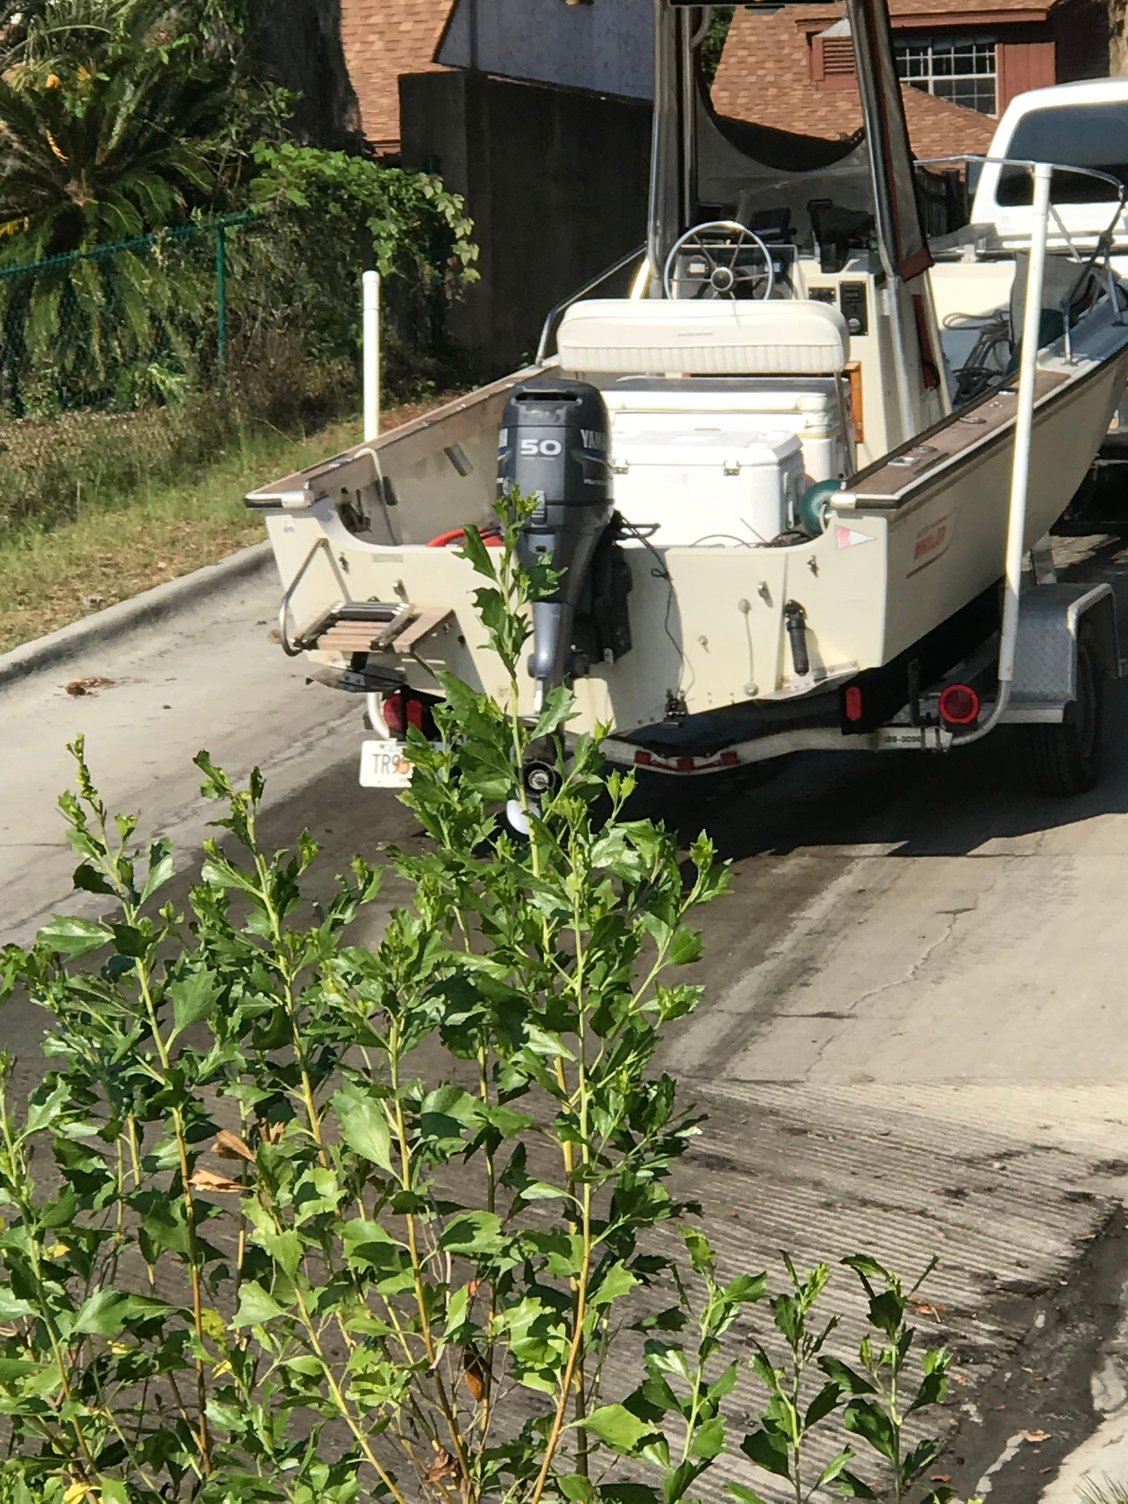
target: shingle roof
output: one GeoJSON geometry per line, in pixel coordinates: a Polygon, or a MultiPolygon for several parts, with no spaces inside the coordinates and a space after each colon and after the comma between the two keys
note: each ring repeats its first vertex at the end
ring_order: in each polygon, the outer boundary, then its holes
{"type": "Polygon", "coordinates": [[[359,105],[363,134],[378,147],[395,149],[400,139],[398,79],[401,74],[438,70],[433,58],[452,7],[452,0],[341,0],[341,35],[345,60],[359,105]]]}
{"type": "MultiPolygon", "coordinates": [[[[854,90],[819,91],[810,83],[805,36],[808,29],[821,29],[843,15],[843,6],[803,6],[801,27],[792,9],[761,13],[737,10],[714,87],[713,101],[720,112],[783,129],[831,137],[851,134],[861,123],[860,108],[854,90]]],[[[439,70],[433,58],[453,6],[453,0],[341,0],[341,35],[346,64],[359,105],[363,134],[379,147],[395,149],[400,137],[398,82],[400,74],[439,70]]],[[[944,151],[983,151],[991,139],[993,125],[987,118],[914,89],[905,90],[907,119],[917,155],[937,155],[944,151]]],[[[951,14],[969,21],[979,13],[1006,12],[1010,21],[1041,19],[1059,0],[941,0],[888,0],[893,17],[951,14]]]]}
{"type": "MultiPolygon", "coordinates": [[[[796,23],[795,12],[786,8],[766,14],[737,10],[712,90],[712,102],[718,113],[780,129],[832,139],[848,137],[862,125],[861,106],[855,86],[821,89],[811,79],[807,32],[821,30],[843,15],[843,7],[828,6],[825,11],[804,8],[801,26],[796,23]]],[[[995,119],[911,87],[903,87],[906,121],[914,154],[923,157],[952,153],[980,153],[986,150],[994,133],[995,119]]],[[[970,20],[974,12],[965,0],[891,0],[891,13],[901,15],[951,8],[970,20]]],[[[987,0],[993,9],[1019,8],[1016,0],[987,0]]],[[[1035,9],[1023,0],[1022,10],[1035,9]]]]}

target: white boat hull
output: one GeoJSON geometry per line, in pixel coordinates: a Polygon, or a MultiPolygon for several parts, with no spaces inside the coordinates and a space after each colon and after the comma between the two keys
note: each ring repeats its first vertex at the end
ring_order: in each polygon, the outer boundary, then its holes
{"type": "MultiPolygon", "coordinates": [[[[608,724],[624,735],[661,721],[675,702],[688,717],[747,701],[778,702],[819,692],[835,681],[888,663],[993,585],[1002,576],[1013,446],[1013,396],[988,397],[906,451],[852,479],[822,536],[790,547],[629,547],[631,650],[614,664],[600,665],[575,683],[579,730],[608,724]],[[786,603],[797,602],[805,612],[810,672],[796,674],[783,618],[786,603]]],[[[399,602],[432,614],[435,624],[404,653],[377,656],[421,692],[435,691],[435,670],[446,669],[494,696],[506,692],[500,668],[486,644],[472,601],[480,582],[454,548],[423,547],[424,539],[488,514],[488,482],[498,411],[510,383],[505,383],[371,449],[360,447],[296,490],[285,483],[259,493],[288,597],[287,616],[299,639],[333,605],[347,601],[399,602]],[[370,519],[364,536],[349,531],[338,508],[344,491],[370,519]]],[[[1048,350],[1042,362],[1046,390],[1036,405],[1025,543],[1032,546],[1062,514],[1096,452],[1128,378],[1126,332],[1107,313],[1090,315],[1072,365],[1048,350]]],[[[324,665],[345,669],[349,654],[314,650],[324,665]]],[[[532,711],[531,680],[524,709],[532,711]]]]}

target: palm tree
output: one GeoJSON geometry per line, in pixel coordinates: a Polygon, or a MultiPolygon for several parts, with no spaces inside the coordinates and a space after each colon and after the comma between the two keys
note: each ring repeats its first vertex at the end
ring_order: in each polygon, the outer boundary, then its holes
{"type": "Polygon", "coordinates": [[[127,238],[185,217],[190,195],[204,199],[212,186],[206,142],[224,118],[224,78],[190,35],[175,33],[176,13],[162,0],[49,0],[8,54],[0,85],[0,228],[19,243],[8,248],[25,260],[81,249],[107,240],[127,238]]]}
{"type": "Polygon", "coordinates": [[[209,147],[228,110],[225,73],[218,59],[209,56],[185,9],[161,0],[40,0],[33,10],[11,18],[0,63],[0,310],[8,345],[21,344],[21,367],[50,360],[58,401],[82,401],[120,389],[120,374],[154,351],[182,358],[202,290],[190,257],[178,256],[174,270],[149,242],[103,255],[96,248],[188,221],[192,207],[208,204],[215,187],[209,147]],[[70,254],[79,256],[39,269],[29,278],[2,275],[2,268],[70,254]]]}

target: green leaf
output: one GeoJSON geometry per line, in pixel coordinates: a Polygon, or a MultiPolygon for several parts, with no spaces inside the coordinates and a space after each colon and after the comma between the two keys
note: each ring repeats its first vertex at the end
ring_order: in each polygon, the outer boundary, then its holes
{"type": "Polygon", "coordinates": [[[51,1083],[51,1076],[32,1094],[27,1111],[24,1132],[28,1136],[53,1128],[62,1116],[70,1096],[70,1088],[66,1080],[57,1078],[51,1083]]]}
{"type": "Polygon", "coordinates": [[[496,1214],[484,1211],[460,1213],[447,1222],[439,1239],[439,1248],[448,1252],[468,1254],[486,1254],[496,1252],[500,1246],[501,1222],[496,1214]]]}
{"type": "Polygon", "coordinates": [[[722,1294],[726,1300],[739,1302],[743,1304],[756,1302],[762,1299],[766,1293],[767,1277],[765,1273],[755,1275],[746,1275],[738,1276],[722,1287],[722,1294]]]}
{"type": "Polygon", "coordinates": [[[844,1497],[858,1498],[870,1501],[877,1501],[880,1497],[866,1482],[853,1473],[843,1468],[836,1481],[835,1492],[844,1497]]]}
{"type": "Polygon", "coordinates": [[[468,560],[476,573],[491,580],[496,580],[496,573],[488,551],[483,543],[480,532],[476,527],[470,525],[466,527],[462,549],[457,551],[460,556],[468,560]]]}
{"type": "Polygon", "coordinates": [[[530,1181],[519,1189],[519,1199],[525,1201],[559,1199],[567,1196],[567,1191],[560,1187],[541,1181],[530,1181]]]}
{"type": "Polygon", "coordinates": [[[139,1317],[167,1314],[172,1308],[159,1301],[106,1289],[97,1289],[92,1292],[77,1313],[72,1330],[73,1334],[112,1336],[120,1332],[128,1322],[139,1317]]]}
{"type": "Polygon", "coordinates": [[[933,1438],[926,1438],[918,1443],[908,1455],[902,1459],[901,1476],[903,1486],[907,1488],[913,1482],[935,1461],[941,1450],[940,1440],[933,1438]]]}
{"type": "Polygon", "coordinates": [[[110,925],[116,950],[120,956],[135,958],[144,957],[147,953],[153,938],[147,925],[143,927],[115,923],[110,925]]]}
{"type": "Polygon", "coordinates": [[[881,1455],[891,1462],[895,1461],[897,1448],[896,1430],[889,1416],[873,1401],[862,1399],[853,1399],[846,1407],[843,1417],[844,1428],[850,1433],[860,1436],[881,1455]]]}
{"type": "Polygon", "coordinates": [[[98,1475],[98,1488],[100,1492],[101,1504],[130,1504],[128,1489],[125,1483],[107,1478],[103,1475],[98,1475]]]}
{"type": "Polygon", "coordinates": [[[168,882],[175,875],[175,864],[170,843],[162,838],[151,845],[149,853],[149,867],[145,883],[142,890],[141,897],[142,904],[168,882]]]}
{"type": "Polygon", "coordinates": [[[955,1490],[948,1485],[940,1485],[929,1490],[922,1498],[921,1504],[948,1504],[955,1496],[955,1490]]]}
{"type": "Polygon", "coordinates": [[[598,1407],[578,1423],[595,1434],[615,1451],[623,1455],[630,1455],[636,1452],[643,1439],[653,1434],[654,1429],[652,1425],[639,1419],[622,1405],[611,1404],[598,1407]]]}
{"type": "Polygon", "coordinates": [[[346,1144],[363,1158],[390,1173],[395,1173],[391,1155],[391,1133],[382,1099],[352,1083],[347,1083],[333,1094],[331,1104],[336,1114],[341,1135],[346,1144]]]}
{"type": "Polygon", "coordinates": [[[589,1305],[594,1308],[605,1306],[624,1296],[640,1282],[625,1266],[622,1262],[617,1262],[609,1267],[603,1274],[595,1290],[589,1297],[589,1305]]]}
{"type": "Polygon", "coordinates": [[[730,1481],[725,1483],[725,1487],[732,1497],[737,1500],[739,1504],[765,1504],[765,1500],[751,1489],[742,1484],[730,1481]]]}
{"type": "Polygon", "coordinates": [[[662,1483],[663,1504],[676,1504],[683,1499],[688,1489],[706,1467],[706,1462],[687,1460],[677,1464],[665,1474],[662,1483]]]}
{"type": "Polygon", "coordinates": [[[842,1392],[841,1387],[834,1381],[825,1384],[812,1401],[807,1410],[804,1421],[804,1430],[816,1424],[835,1409],[842,1392]]]}
{"type": "Polygon", "coordinates": [[[535,742],[554,732],[568,720],[573,711],[574,697],[570,689],[564,685],[559,685],[549,691],[545,697],[540,715],[531,733],[530,740],[535,742]]]}
{"type": "Polygon", "coordinates": [[[855,1271],[871,1299],[875,1292],[870,1281],[876,1279],[888,1284],[892,1284],[892,1277],[889,1271],[869,1255],[857,1254],[845,1257],[840,1262],[855,1271]]]}
{"type": "Polygon", "coordinates": [[[817,1361],[824,1373],[844,1390],[852,1395],[862,1395],[873,1394],[877,1392],[874,1384],[839,1359],[830,1355],[821,1355],[817,1361]]]}
{"type": "Polygon", "coordinates": [[[0,1289],[0,1322],[7,1323],[19,1320],[26,1316],[33,1314],[34,1308],[26,1301],[17,1297],[8,1289],[0,1289]]]}
{"type": "Polygon", "coordinates": [[[941,1403],[946,1395],[948,1387],[947,1373],[943,1367],[930,1372],[926,1371],[916,1395],[905,1414],[910,1414],[923,1408],[941,1403]]]}
{"type": "Polygon", "coordinates": [[[723,1415],[715,1415],[697,1428],[693,1436],[690,1447],[690,1456],[710,1462],[723,1451],[725,1446],[725,1423],[723,1415]]]}
{"type": "Polygon", "coordinates": [[[75,889],[105,896],[115,896],[115,890],[106,877],[89,862],[84,862],[75,869],[72,878],[72,884],[75,889]]]}
{"type": "Polygon", "coordinates": [[[822,1487],[838,1478],[854,1455],[851,1448],[847,1447],[842,1450],[824,1467],[817,1480],[816,1489],[822,1487]]]}
{"type": "Polygon", "coordinates": [[[734,1361],[711,1383],[707,1386],[706,1395],[709,1401],[715,1405],[722,1399],[728,1396],[736,1386],[739,1379],[741,1366],[739,1361],[734,1361]]]}
{"type": "Polygon", "coordinates": [[[763,1428],[746,1436],[741,1443],[741,1449],[752,1461],[765,1470],[777,1476],[791,1479],[788,1442],[782,1432],[763,1428]]]}
{"type": "Polygon", "coordinates": [[[681,1232],[694,1271],[699,1274],[711,1273],[715,1265],[715,1254],[707,1238],[696,1228],[682,1227],[681,1232]]]}
{"type": "Polygon", "coordinates": [[[904,1299],[895,1290],[887,1289],[872,1299],[869,1306],[869,1318],[872,1324],[892,1340],[897,1334],[903,1320],[905,1304],[904,1299]]]}
{"type": "Polygon", "coordinates": [[[670,946],[669,955],[670,964],[676,966],[689,964],[698,960],[702,953],[703,945],[701,933],[687,927],[682,927],[675,934],[670,946]]]}
{"type": "Polygon", "coordinates": [[[215,976],[204,967],[170,983],[167,991],[172,1001],[174,1029],[177,1034],[194,1024],[211,1016],[217,1004],[220,992],[220,986],[215,976]]]}
{"type": "Polygon", "coordinates": [[[37,942],[55,952],[75,956],[80,956],[101,948],[112,941],[112,931],[104,924],[73,916],[56,916],[37,933],[37,942]]]}
{"type": "Polygon", "coordinates": [[[754,1343],[750,1365],[753,1371],[769,1389],[774,1391],[778,1389],[780,1380],[778,1373],[764,1349],[758,1343],[754,1343]]]}
{"type": "Polygon", "coordinates": [[[555,1480],[563,1496],[574,1504],[589,1504],[596,1498],[596,1490],[590,1479],[579,1473],[561,1475],[555,1480]]]}
{"type": "Polygon", "coordinates": [[[232,1323],[235,1327],[264,1324],[286,1313],[284,1308],[254,1280],[240,1285],[239,1305],[232,1323]]]}

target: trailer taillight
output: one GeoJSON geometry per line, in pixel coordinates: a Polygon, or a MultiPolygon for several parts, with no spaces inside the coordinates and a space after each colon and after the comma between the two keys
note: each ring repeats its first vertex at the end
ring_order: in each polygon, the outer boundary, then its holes
{"type": "Polygon", "coordinates": [[[972,724],[980,714],[981,704],[979,695],[971,686],[963,684],[950,684],[944,688],[939,697],[939,713],[945,723],[952,726],[966,726],[972,724]]]}
{"type": "Polygon", "coordinates": [[[383,701],[383,716],[389,731],[396,736],[402,735],[409,725],[423,730],[425,709],[423,702],[413,696],[407,696],[401,691],[396,691],[383,701]]]}
{"type": "Polygon", "coordinates": [[[844,703],[845,719],[850,722],[856,722],[862,720],[863,710],[863,702],[862,691],[859,686],[854,685],[847,688],[845,692],[844,703]]]}

